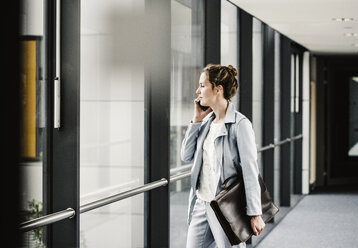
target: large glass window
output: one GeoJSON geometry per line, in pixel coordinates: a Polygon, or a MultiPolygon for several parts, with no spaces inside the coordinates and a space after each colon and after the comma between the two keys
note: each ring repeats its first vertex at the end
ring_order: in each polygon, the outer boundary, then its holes
{"type": "MultiPolygon", "coordinates": [[[[220,40],[221,48],[221,65],[233,65],[238,71],[238,60],[239,62],[238,53],[239,49],[238,38],[238,8],[227,0],[221,0],[221,42],[220,40]]],[[[232,101],[238,110],[239,109],[238,102],[239,93],[232,99],[232,101]]]]}
{"type": "MultiPolygon", "coordinates": [[[[253,84],[252,88],[253,96],[253,101],[252,122],[256,140],[258,148],[268,144],[262,144],[262,140],[263,106],[263,52],[263,26],[262,22],[255,18],[253,18],[253,40],[252,49],[253,55],[252,79],[253,84]]],[[[258,155],[258,167],[259,165],[261,175],[263,175],[262,159],[262,155],[260,152],[258,155]]]]}
{"type": "MultiPolygon", "coordinates": [[[[21,39],[21,83],[20,87],[21,95],[21,120],[20,133],[21,143],[20,152],[21,156],[19,169],[21,186],[20,187],[21,211],[23,213],[21,221],[37,218],[44,214],[44,210],[46,207],[46,190],[44,180],[46,173],[46,159],[47,149],[46,144],[47,134],[47,89],[49,82],[47,77],[46,56],[46,46],[47,42],[45,16],[45,2],[41,0],[35,1],[23,1],[21,13],[21,31],[20,35],[21,39]]],[[[23,242],[23,247],[43,247],[43,228],[24,233],[23,242]]]]}
{"type": "MultiPolygon", "coordinates": [[[[92,1],[81,2],[81,66],[80,125],[80,179],[81,205],[100,198],[144,184],[144,67],[140,62],[144,52],[140,50],[145,42],[142,36],[144,20],[144,1],[135,0],[119,1],[112,0],[98,1],[92,1]]],[[[144,247],[144,193],[104,207],[81,214],[80,231],[81,247],[144,247]]]]}
{"type": "MultiPolygon", "coordinates": [[[[203,40],[204,28],[203,1],[180,1],[172,0],[171,11],[171,47],[172,51],[171,60],[171,79],[170,138],[170,166],[172,175],[190,169],[191,164],[187,165],[182,162],[180,156],[180,150],[185,131],[193,115],[193,102],[201,71],[204,65],[203,40]]],[[[187,212],[190,183],[190,177],[170,184],[170,247],[175,248],[185,247],[187,231],[187,212]]]]}

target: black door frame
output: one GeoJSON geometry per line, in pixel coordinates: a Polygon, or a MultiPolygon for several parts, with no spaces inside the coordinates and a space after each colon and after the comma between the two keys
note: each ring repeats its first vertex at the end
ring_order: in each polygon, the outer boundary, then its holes
{"type": "Polygon", "coordinates": [[[59,74],[61,97],[60,106],[61,128],[54,128],[54,122],[53,118],[54,114],[54,80],[56,76],[56,12],[56,0],[48,2],[46,13],[47,13],[47,19],[48,45],[47,49],[48,59],[48,110],[48,134],[45,172],[44,185],[45,213],[52,213],[69,208],[73,208],[76,213],[73,218],[64,220],[47,226],[45,239],[47,247],[79,247],[79,166],[80,152],[79,148],[80,136],[80,118],[79,114],[80,108],[80,1],[60,1],[60,76],[59,74]]]}

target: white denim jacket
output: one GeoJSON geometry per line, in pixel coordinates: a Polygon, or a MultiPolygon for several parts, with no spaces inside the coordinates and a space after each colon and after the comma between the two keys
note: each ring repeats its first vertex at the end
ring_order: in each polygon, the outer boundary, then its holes
{"type": "MultiPolygon", "coordinates": [[[[261,192],[258,180],[257,151],[253,129],[250,121],[242,114],[236,111],[233,104],[230,101],[226,114],[223,126],[214,142],[215,149],[217,157],[215,172],[217,184],[217,195],[221,190],[220,186],[225,179],[236,174],[238,169],[242,171],[244,181],[247,205],[247,215],[254,216],[262,214],[261,205],[261,192]],[[222,142],[224,142],[224,175],[222,175],[222,162],[223,146],[222,142]]],[[[196,199],[196,191],[199,181],[199,177],[203,159],[203,144],[211,123],[215,117],[214,112],[210,112],[200,123],[190,123],[186,132],[181,149],[181,159],[185,162],[193,162],[193,166],[191,170],[191,187],[189,199],[188,216],[188,224],[190,224],[192,212],[196,199]]]]}

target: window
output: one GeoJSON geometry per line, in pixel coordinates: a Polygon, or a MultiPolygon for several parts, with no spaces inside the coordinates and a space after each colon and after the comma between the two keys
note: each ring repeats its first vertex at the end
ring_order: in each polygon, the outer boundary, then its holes
{"type": "MultiPolygon", "coordinates": [[[[140,56],[144,54],[139,50],[144,39],[137,35],[143,35],[144,15],[144,1],[107,1],[84,1],[81,5],[81,58],[80,137],[80,197],[81,205],[144,184],[144,141],[145,137],[144,128],[144,67],[140,62],[140,56]]],[[[144,193],[139,195],[81,214],[80,235],[82,247],[144,247],[144,193]]]]}
{"type": "MultiPolygon", "coordinates": [[[[238,64],[239,59],[238,55],[239,47],[238,40],[239,42],[238,35],[238,8],[234,5],[226,0],[221,0],[221,40],[220,45],[221,43],[221,65],[227,66],[231,65],[239,71],[238,64]]],[[[236,107],[237,111],[239,108],[238,104],[239,102],[239,94],[237,94],[233,97],[232,101],[236,107]]]]}
{"type": "MultiPolygon", "coordinates": [[[[181,1],[176,1],[172,0],[171,11],[172,16],[171,31],[171,47],[172,51],[171,60],[171,97],[170,114],[171,118],[170,123],[170,161],[171,175],[184,171],[180,169],[188,169],[191,165],[184,164],[181,160],[180,154],[181,144],[187,127],[193,115],[193,102],[199,79],[204,63],[204,50],[203,46],[204,42],[204,17],[203,13],[204,9],[204,5],[203,1],[191,1],[190,4],[186,4],[181,1]]],[[[187,213],[190,184],[190,177],[170,184],[170,247],[185,247],[187,231],[187,213]]]]}

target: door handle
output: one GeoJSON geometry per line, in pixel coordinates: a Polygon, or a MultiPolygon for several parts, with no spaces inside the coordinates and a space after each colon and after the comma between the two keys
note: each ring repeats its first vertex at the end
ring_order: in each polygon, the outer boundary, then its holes
{"type": "Polygon", "coordinates": [[[54,128],[60,128],[60,108],[60,102],[61,98],[60,89],[60,81],[58,77],[56,77],[54,81],[54,128]]]}

